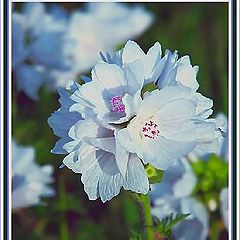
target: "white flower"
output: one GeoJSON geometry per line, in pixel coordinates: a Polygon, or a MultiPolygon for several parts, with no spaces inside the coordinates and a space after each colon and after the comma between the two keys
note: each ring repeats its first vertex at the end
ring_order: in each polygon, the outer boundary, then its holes
{"type": "Polygon", "coordinates": [[[16,74],[17,83],[20,89],[24,90],[30,98],[36,100],[38,90],[43,84],[51,90],[55,90],[59,87],[65,87],[68,80],[76,80],[79,74],[83,73],[92,68],[99,58],[99,51],[113,51],[117,45],[125,41],[129,38],[136,38],[152,24],[153,20],[153,16],[142,7],[137,5],[130,7],[121,3],[87,3],[84,9],[75,11],[68,15],[60,6],[48,7],[43,3],[27,3],[23,5],[23,11],[20,13],[15,11],[13,14],[13,70],[17,69],[16,74]],[[34,73],[28,82],[32,87],[32,91],[28,90],[25,91],[24,87],[28,88],[27,84],[19,84],[18,82],[24,83],[23,74],[18,74],[19,71],[22,72],[31,67],[35,70],[29,70],[27,74],[34,72],[39,66],[43,69],[43,73],[39,74],[36,79],[34,73]],[[28,62],[26,67],[26,61],[28,62]]]}
{"type": "Polygon", "coordinates": [[[68,24],[65,35],[65,44],[64,48],[67,54],[72,60],[72,66],[70,71],[51,71],[48,77],[49,81],[54,83],[50,86],[53,88],[60,87],[65,87],[67,81],[76,79],[78,75],[84,73],[92,68],[98,60],[100,60],[99,52],[114,51],[116,46],[130,38],[136,38],[148,28],[150,27],[153,21],[153,15],[141,6],[136,5],[131,7],[121,3],[111,2],[107,3],[90,3],[86,4],[84,9],[75,11],[69,16],[68,24]]]}
{"type": "Polygon", "coordinates": [[[98,59],[99,53],[101,51],[111,51],[115,50],[115,46],[120,43],[124,42],[131,38],[136,38],[152,24],[153,20],[153,16],[141,6],[128,6],[122,3],[111,2],[113,3],[88,3],[83,11],[74,11],[70,18],[68,29],[66,34],[69,44],[69,51],[75,63],[74,68],[76,71],[82,73],[88,70],[95,64],[98,59]]]}
{"type": "Polygon", "coordinates": [[[143,79],[141,62],[135,62],[130,65],[123,66],[122,68],[114,64],[101,63],[97,63],[92,72],[92,81],[88,82],[78,88],[71,97],[76,103],[71,109],[82,113],[84,118],[90,114],[96,113],[96,118],[105,126],[112,123],[118,124],[121,123],[126,122],[136,114],[138,110],[139,101],[141,100],[141,90],[143,86],[143,79]]]}
{"type": "MultiPolygon", "coordinates": [[[[82,174],[81,179],[84,185],[84,188],[89,197],[89,199],[94,200],[100,197],[103,202],[110,200],[120,192],[121,186],[125,189],[140,193],[147,193],[149,189],[148,179],[145,172],[143,164],[136,154],[132,154],[127,152],[119,145],[115,141],[114,131],[100,126],[90,119],[91,120],[84,120],[78,112],[68,112],[72,104],[71,95],[67,98],[68,93],[63,91],[61,93],[61,101],[62,107],[50,117],[48,121],[50,126],[52,127],[56,135],[62,137],[55,147],[53,152],[58,153],[68,153],[63,162],[64,165],[73,170],[73,172],[82,174]]],[[[76,84],[71,86],[71,90],[75,91],[78,86],[76,84]]]]}
{"type": "Polygon", "coordinates": [[[172,161],[182,157],[193,150],[197,144],[199,139],[207,144],[211,143],[210,138],[206,137],[206,141],[201,135],[205,128],[209,130],[208,135],[215,134],[215,124],[206,122],[198,118],[197,107],[197,102],[192,99],[190,89],[182,86],[173,86],[171,87],[166,87],[161,90],[156,90],[146,95],[140,105],[138,113],[135,118],[133,118],[127,127],[117,132],[117,141],[128,151],[137,154],[142,159],[144,163],[150,163],[155,167],[159,169],[166,169],[172,161]]]}
{"type": "Polygon", "coordinates": [[[193,151],[205,151],[213,152],[217,150],[220,132],[215,121],[207,119],[211,113],[212,101],[195,92],[197,85],[192,86],[191,81],[196,82],[196,75],[190,63],[189,58],[183,58],[180,62],[172,61],[169,56],[161,58],[161,45],[157,43],[145,54],[135,42],[128,41],[124,48],[114,55],[106,54],[101,54],[103,61],[98,62],[92,70],[92,80],[86,77],[86,83],[81,86],[79,84],[70,82],[67,88],[69,93],[60,93],[67,98],[61,101],[62,107],[50,117],[49,124],[57,135],[62,138],[59,153],[68,153],[62,162],[75,172],[82,174],[82,181],[90,199],[95,199],[99,196],[104,201],[108,200],[119,193],[121,187],[145,194],[148,189],[148,181],[144,169],[144,164],[151,163],[155,168],[165,170],[175,161],[193,151]],[[161,89],[157,89],[152,92],[143,92],[144,85],[149,82],[158,82],[159,76],[166,77],[172,72],[176,73],[175,78],[180,81],[172,81],[161,89]],[[135,173],[137,184],[130,181],[126,176],[132,177],[135,173]],[[194,80],[185,81],[184,75],[194,80]],[[89,167],[87,161],[92,162],[89,167]],[[91,176],[91,185],[88,185],[91,176]],[[136,172],[131,172],[134,167],[136,172]]]}
{"type": "Polygon", "coordinates": [[[117,65],[123,67],[134,63],[135,62],[141,62],[144,74],[144,87],[149,83],[155,83],[160,90],[170,86],[184,86],[188,88],[191,93],[189,97],[196,105],[196,110],[194,119],[197,133],[196,144],[193,150],[196,154],[203,154],[215,152],[219,151],[219,140],[221,136],[220,132],[214,119],[207,119],[212,113],[212,109],[213,103],[211,99],[205,97],[196,91],[198,89],[199,85],[196,78],[198,70],[198,66],[192,66],[190,60],[189,56],[182,57],[178,60],[178,56],[176,51],[172,53],[167,49],[164,57],[161,56],[161,46],[157,41],[149,50],[146,55],[136,43],[132,41],[128,41],[122,50],[121,50],[115,54],[106,53],[101,55],[104,62],[117,65]]]}
{"type": "Polygon", "coordinates": [[[46,165],[41,167],[34,162],[35,154],[35,150],[31,147],[25,147],[17,145],[14,140],[12,143],[12,208],[20,208],[43,204],[40,199],[40,197],[49,197],[53,196],[55,192],[52,188],[46,185],[52,182],[52,177],[53,169],[50,165],[46,165]]]}

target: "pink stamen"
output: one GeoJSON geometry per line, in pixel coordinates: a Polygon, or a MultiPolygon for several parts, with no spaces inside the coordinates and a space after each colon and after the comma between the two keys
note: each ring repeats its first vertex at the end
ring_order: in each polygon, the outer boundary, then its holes
{"type": "Polygon", "coordinates": [[[111,98],[110,103],[112,107],[112,111],[115,112],[124,112],[125,110],[125,106],[122,101],[122,97],[120,96],[115,96],[111,98]]]}
{"type": "Polygon", "coordinates": [[[142,128],[142,133],[144,133],[143,136],[147,138],[154,139],[159,136],[160,132],[158,128],[158,126],[154,121],[150,120],[147,122],[146,122],[142,128]]]}

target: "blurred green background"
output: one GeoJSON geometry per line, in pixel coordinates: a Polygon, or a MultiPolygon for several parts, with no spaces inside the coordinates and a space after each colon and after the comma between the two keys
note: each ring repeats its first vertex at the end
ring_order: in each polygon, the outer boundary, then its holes
{"type": "MultiPolygon", "coordinates": [[[[12,110],[13,134],[18,142],[22,145],[33,145],[36,150],[36,160],[41,164],[52,164],[55,168],[55,181],[53,185],[57,192],[55,197],[45,199],[47,206],[38,206],[19,210],[13,213],[13,239],[18,240],[57,240],[80,239],[88,240],[97,239],[129,239],[131,229],[137,230],[141,228],[141,213],[138,207],[132,199],[129,193],[122,191],[120,195],[103,205],[100,201],[89,201],[80,181],[80,176],[65,168],[61,170],[57,168],[61,163],[63,156],[51,154],[50,151],[57,139],[48,125],[47,120],[51,113],[59,108],[58,95],[41,88],[39,100],[35,102],[31,101],[23,92],[17,92],[13,82],[13,106],[12,110]]],[[[214,113],[223,112],[227,114],[228,101],[228,3],[141,3],[155,15],[155,23],[136,41],[145,51],[157,41],[161,43],[163,49],[178,50],[179,56],[189,55],[193,65],[199,65],[198,79],[200,86],[199,91],[204,95],[214,100],[214,113]]],[[[81,7],[83,3],[58,3],[69,11],[81,7]]],[[[21,3],[14,3],[16,9],[21,9],[21,3]]],[[[125,3],[130,5],[134,3],[125,3]]]]}

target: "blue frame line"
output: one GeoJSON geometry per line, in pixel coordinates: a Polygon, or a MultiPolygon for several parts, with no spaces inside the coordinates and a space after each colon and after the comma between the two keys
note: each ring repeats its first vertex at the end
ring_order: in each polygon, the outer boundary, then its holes
{"type": "Polygon", "coordinates": [[[4,146],[5,144],[4,151],[4,164],[3,162],[4,180],[5,184],[4,185],[4,192],[6,193],[4,199],[4,216],[6,217],[4,223],[4,239],[9,239],[9,217],[10,211],[9,206],[11,203],[9,205],[9,166],[10,168],[9,161],[10,161],[9,156],[9,151],[10,151],[8,143],[9,143],[9,137],[12,137],[8,135],[9,131],[9,100],[8,102],[9,95],[8,97],[9,89],[9,56],[9,50],[8,52],[9,46],[9,1],[5,0],[3,4],[4,22],[4,30],[5,28],[4,35],[5,33],[4,40],[4,50],[3,48],[4,56],[5,67],[4,70],[4,103],[4,111],[6,115],[5,114],[4,123],[4,131],[5,139],[4,146]]]}

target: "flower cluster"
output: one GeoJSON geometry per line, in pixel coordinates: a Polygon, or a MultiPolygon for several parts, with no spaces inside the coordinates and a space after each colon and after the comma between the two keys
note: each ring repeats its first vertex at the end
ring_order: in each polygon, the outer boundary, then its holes
{"type": "Polygon", "coordinates": [[[33,148],[28,146],[26,147],[17,145],[13,139],[12,146],[12,208],[20,208],[27,207],[35,205],[44,204],[40,201],[40,197],[49,197],[53,196],[55,192],[52,188],[46,185],[52,182],[52,176],[53,170],[52,166],[48,165],[40,167],[34,161],[35,153],[33,148]]]}
{"type": "Polygon", "coordinates": [[[93,67],[98,58],[97,58],[99,51],[111,51],[118,45],[130,38],[134,38],[138,36],[152,24],[153,20],[153,16],[141,6],[137,6],[129,7],[121,3],[87,3],[83,9],[68,13],[62,8],[57,5],[50,5],[48,10],[45,3],[25,3],[21,12],[14,11],[12,17],[12,67],[15,73],[18,88],[26,93],[31,98],[36,100],[38,96],[38,90],[43,84],[52,90],[66,86],[66,79],[75,79],[81,74],[93,67]]]}
{"type": "Polygon", "coordinates": [[[115,53],[101,53],[102,60],[95,65],[91,73],[91,81],[81,85],[70,81],[65,90],[59,90],[61,108],[53,114],[48,121],[55,134],[61,138],[56,144],[52,152],[58,154],[67,154],[63,161],[64,165],[71,169],[76,173],[80,173],[84,188],[90,199],[96,199],[100,197],[103,202],[111,199],[119,193],[121,188],[144,194],[149,192],[149,181],[144,166],[149,163],[157,169],[166,170],[171,164],[187,154],[193,152],[204,154],[208,152],[217,152],[219,147],[219,139],[222,135],[216,120],[208,118],[212,112],[212,101],[196,92],[199,86],[196,79],[198,67],[192,66],[188,55],[178,59],[177,52],[171,53],[168,49],[162,57],[161,45],[157,42],[145,54],[139,46],[133,41],[128,41],[122,50],[115,53]]]}

